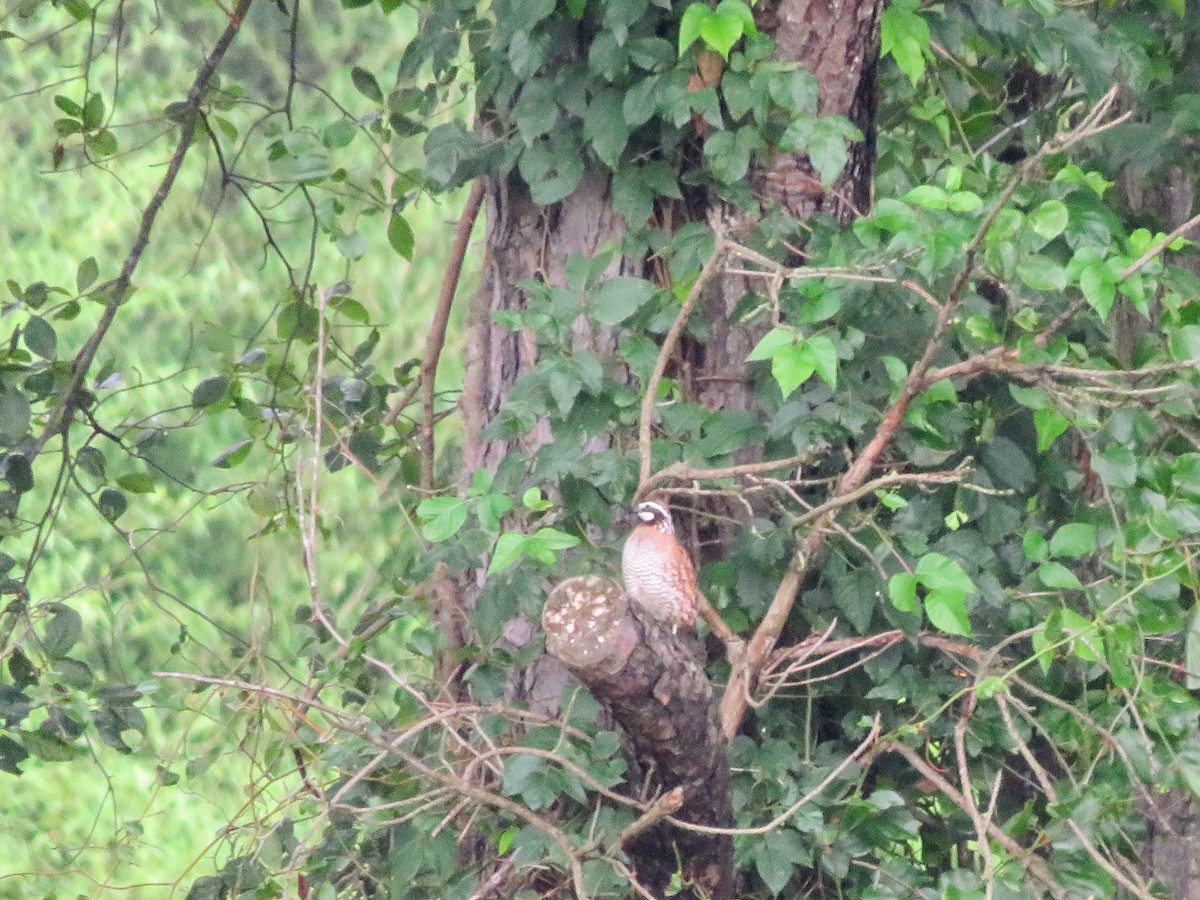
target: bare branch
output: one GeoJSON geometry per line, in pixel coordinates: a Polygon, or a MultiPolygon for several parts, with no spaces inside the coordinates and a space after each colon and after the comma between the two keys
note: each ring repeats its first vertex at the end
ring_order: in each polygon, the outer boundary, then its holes
{"type": "Polygon", "coordinates": [[[723,236],[718,232],[713,252],[702,268],[683,303],[662,344],[652,372],[645,385],[640,412],[638,443],[640,455],[639,482],[639,495],[644,494],[651,474],[651,434],[658,389],[668,361],[673,353],[688,319],[709,281],[713,278],[726,255],[726,245],[723,236]]]}
{"type": "Polygon", "coordinates": [[[128,299],[134,274],[147,246],[158,215],[172,189],[187,154],[201,126],[199,114],[208,86],[238,33],[252,0],[239,0],[229,16],[229,23],[209,54],[188,91],[184,109],[181,114],[181,135],[160,183],[143,212],[140,226],[118,276],[108,289],[108,300],[94,330],[73,361],[71,379],[63,393],[58,413],[50,417],[39,441],[39,449],[53,437],[68,428],[74,412],[82,403],[81,389],[101,344],[112,325],[120,308],[128,299]]]}

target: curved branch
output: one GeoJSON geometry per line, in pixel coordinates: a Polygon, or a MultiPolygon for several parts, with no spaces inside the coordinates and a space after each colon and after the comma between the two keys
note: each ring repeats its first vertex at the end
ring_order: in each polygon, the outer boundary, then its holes
{"type": "Polygon", "coordinates": [[[71,379],[64,393],[58,415],[50,417],[39,441],[39,449],[55,436],[67,429],[75,411],[82,404],[81,389],[100,346],[115,319],[117,312],[127,299],[136,269],[148,244],[155,221],[172,189],[200,125],[199,113],[207,88],[239,30],[253,0],[239,0],[233,10],[228,13],[229,23],[205,61],[189,89],[182,118],[181,135],[159,186],[144,210],[140,226],[118,276],[112,283],[106,304],[95,329],[74,359],[71,379]]]}
{"type": "MultiPolygon", "coordinates": [[[[879,459],[898,433],[909,406],[930,385],[930,374],[937,371],[932,366],[958,313],[963,292],[975,268],[976,259],[989,230],[1027,176],[1040,165],[1045,156],[1104,131],[1128,116],[1107,118],[1116,96],[1115,87],[1087,113],[1076,128],[1049,141],[1016,170],[964,249],[964,261],[937,312],[936,321],[924,350],[905,378],[898,395],[884,413],[872,437],[850,464],[825,505],[827,512],[812,521],[812,531],[798,541],[791,560],[764,617],[747,644],[745,657],[734,666],[721,703],[722,726],[727,739],[736,734],[747,708],[755,682],[784,627],[813,559],[822,548],[831,524],[841,507],[843,498],[860,489],[879,459]]],[[[1000,366],[1006,361],[1001,353],[994,359],[989,357],[984,368],[1000,366]]]]}

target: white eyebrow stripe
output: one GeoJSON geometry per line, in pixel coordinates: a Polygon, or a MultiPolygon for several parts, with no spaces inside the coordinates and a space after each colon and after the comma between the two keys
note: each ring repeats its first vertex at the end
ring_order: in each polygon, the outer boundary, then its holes
{"type": "Polygon", "coordinates": [[[639,503],[637,508],[639,511],[646,510],[654,511],[660,514],[664,520],[671,522],[671,517],[669,511],[661,504],[655,501],[644,501],[639,503]]]}

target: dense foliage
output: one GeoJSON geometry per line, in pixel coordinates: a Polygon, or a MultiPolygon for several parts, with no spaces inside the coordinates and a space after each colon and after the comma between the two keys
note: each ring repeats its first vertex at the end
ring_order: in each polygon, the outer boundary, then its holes
{"type": "MultiPolygon", "coordinates": [[[[1153,896],[1160,797],[1199,791],[1195,537],[1200,528],[1200,436],[1195,429],[1200,282],[1190,242],[1200,119],[1200,11],[1185,2],[892,2],[882,14],[876,134],[819,111],[816,78],[781,62],[760,11],[741,2],[358,0],[209,5],[25,0],[4,21],[4,127],[25,155],[2,190],[9,293],[1,384],[0,768],[18,796],[1,843],[0,894],[95,893],[166,883],[190,896],[626,896],[635,880],[619,838],[643,809],[617,734],[595,701],[573,681],[558,698],[526,695],[544,658],[537,624],[548,587],[568,574],[615,572],[623,505],[650,482],[671,490],[701,554],[703,590],[738,636],[778,620],[748,701],[728,712],[740,896],[1153,896]],[[496,469],[461,473],[462,309],[444,350],[433,281],[458,282],[446,246],[458,188],[485,180],[551,207],[592,177],[609,178],[622,239],[522,281],[523,306],[496,314],[533,360],[483,434],[515,448],[496,469]],[[752,285],[736,318],[755,339],[745,367],[752,407],[726,410],[701,404],[685,366],[665,367],[675,336],[702,346],[714,326],[689,304],[735,269],[752,285]],[[758,204],[752,174],[776,154],[804,153],[827,190],[860,140],[875,145],[875,202],[847,224],[826,214],[801,222],[758,204]],[[100,799],[46,800],[85,770],[96,773],[100,799]],[[154,837],[157,816],[208,827],[154,837]],[[172,869],[150,867],[155,840],[173,843],[172,869]],[[706,217],[718,199],[739,216],[706,217]]],[[[723,685],[732,672],[720,641],[709,639],[710,677],[723,685]]]]}

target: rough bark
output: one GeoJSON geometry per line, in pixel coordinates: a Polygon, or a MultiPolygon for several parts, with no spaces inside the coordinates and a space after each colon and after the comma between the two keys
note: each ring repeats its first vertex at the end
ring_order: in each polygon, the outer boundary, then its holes
{"type": "MultiPolygon", "coordinates": [[[[1186,791],[1175,788],[1139,806],[1146,819],[1148,835],[1141,852],[1142,871],[1162,883],[1175,900],[1200,900],[1200,803],[1186,791]]],[[[1196,214],[1196,180],[1191,172],[1175,165],[1154,179],[1127,174],[1119,182],[1132,211],[1167,231],[1180,227],[1196,214]]],[[[1121,364],[1130,365],[1135,361],[1138,343],[1143,336],[1157,328],[1161,309],[1155,299],[1149,303],[1149,318],[1137,311],[1127,299],[1121,297],[1112,310],[1111,321],[1114,353],[1121,364]]],[[[1200,269],[1195,253],[1186,253],[1172,260],[1173,264],[1186,266],[1195,271],[1200,269]]],[[[1187,236],[1193,240],[1200,239],[1200,228],[1194,228],[1187,236]]],[[[1200,738],[1199,726],[1193,739],[1200,738]]]]}
{"type": "MultiPolygon", "coordinates": [[[[496,416],[518,378],[537,367],[537,337],[530,332],[515,334],[494,321],[496,311],[519,310],[526,306],[525,292],[516,285],[524,279],[537,278],[555,287],[566,287],[565,266],[573,252],[593,255],[603,246],[618,243],[626,228],[623,219],[612,210],[609,175],[593,170],[585,174],[578,188],[568,197],[553,206],[538,206],[515,171],[503,180],[491,180],[487,190],[486,268],[469,316],[466,377],[461,405],[464,419],[464,472],[484,467],[494,472],[504,458],[516,450],[530,455],[551,438],[545,426],[538,426],[514,446],[512,442],[484,436],[484,429],[496,416]]],[[[582,318],[576,325],[575,349],[607,353],[616,346],[612,329],[591,329],[582,318]]],[[[618,259],[607,275],[642,275],[641,261],[618,259]]]]}
{"type": "MultiPolygon", "coordinates": [[[[643,773],[642,795],[648,799],[678,790],[676,818],[695,824],[724,827],[732,826],[731,786],[726,751],[709,682],[694,638],[680,635],[635,615],[621,587],[610,579],[587,575],[562,582],[549,595],[542,617],[549,652],[562,661],[593,693],[624,731],[631,772],[643,773]]],[[[640,882],[660,897],[675,870],[680,869],[685,890],[673,896],[720,899],[733,897],[732,837],[685,831],[663,820],[650,826],[625,844],[640,882]]]]}
{"type": "MultiPolygon", "coordinates": [[[[548,208],[535,204],[516,172],[488,183],[487,193],[486,267],[468,321],[467,369],[461,405],[464,421],[464,473],[483,467],[493,471],[513,453],[529,459],[552,437],[544,423],[511,442],[487,433],[521,375],[535,370],[538,344],[533,334],[514,334],[495,322],[495,312],[522,309],[527,301],[518,284],[529,277],[564,287],[566,262],[574,251],[593,256],[600,247],[618,242],[626,225],[611,207],[609,174],[593,169],[570,196],[548,208]]],[[[711,706],[712,688],[699,661],[683,653],[678,640],[621,612],[626,668],[606,676],[586,667],[579,676],[607,701],[660,788],[683,787],[683,820],[727,823],[730,815],[729,778],[723,743],[711,706]]],[[[805,156],[779,155],[769,168],[750,174],[765,209],[779,206],[802,219],[826,211],[844,220],[869,206],[872,164],[873,75],[882,0],[851,0],[827,3],[769,0],[755,8],[762,28],[776,37],[779,57],[812,69],[819,83],[819,113],[847,115],[868,137],[853,148],[844,176],[828,191],[822,189],[805,156]]],[[[713,409],[751,409],[755,398],[744,376],[745,358],[759,334],[733,321],[730,313],[748,285],[731,278],[713,292],[702,312],[710,338],[687,352],[682,373],[691,370],[693,394],[713,409]]],[[[660,886],[681,860],[687,876],[714,897],[732,896],[732,851],[728,838],[698,835],[660,824],[626,848],[638,861],[639,877],[660,886]]],[[[549,711],[567,675],[560,659],[546,654],[528,668],[513,674],[511,696],[549,711]]],[[[607,356],[615,349],[615,334],[578,323],[575,346],[607,356]]],[[[532,639],[532,622],[513,621],[505,635],[517,646],[532,639]]],[[[609,274],[644,275],[644,259],[615,260],[609,274]]],[[[703,202],[691,204],[685,213],[702,219],[708,211],[703,202]]]]}
{"type": "MultiPolygon", "coordinates": [[[[826,190],[805,154],[776,154],[769,166],[751,171],[749,179],[764,210],[781,208],[801,223],[820,213],[829,213],[845,223],[871,207],[874,155],[875,69],[878,53],[881,0],[840,0],[826,3],[809,0],[776,0],[756,6],[755,13],[760,29],[774,36],[777,59],[798,64],[813,73],[818,83],[818,115],[844,115],[863,133],[864,139],[851,145],[847,167],[831,188],[826,190]]],[[[745,374],[745,359],[769,325],[760,322],[751,327],[737,321],[733,311],[744,294],[763,288],[761,282],[749,282],[739,275],[726,274],[707,295],[703,317],[711,330],[705,343],[690,345],[689,360],[699,401],[715,410],[747,410],[754,406],[753,390],[745,374]]],[[[724,220],[739,220],[750,213],[728,209],[718,202],[717,216],[724,220]]]]}
{"type": "MultiPolygon", "coordinates": [[[[486,262],[481,283],[468,317],[467,363],[461,407],[464,423],[463,468],[465,478],[481,466],[494,474],[503,460],[514,453],[532,461],[537,449],[552,439],[544,421],[515,442],[489,436],[485,429],[494,420],[519,377],[534,370],[538,361],[536,335],[528,331],[517,334],[496,323],[495,312],[524,309],[528,298],[517,283],[532,278],[560,288],[566,286],[565,264],[575,251],[592,256],[604,245],[617,243],[626,225],[612,209],[609,177],[605,172],[589,171],[573,194],[551,207],[535,204],[516,172],[503,179],[490,179],[486,192],[486,262]]],[[[529,669],[512,673],[511,699],[528,701],[535,710],[553,714],[567,673],[556,659],[542,655],[529,669]]],[[[613,353],[617,342],[611,328],[591,328],[583,318],[575,325],[575,350],[591,350],[602,356],[613,353]]],[[[515,646],[524,646],[533,636],[533,623],[518,618],[506,630],[506,638],[515,646]]],[[[640,261],[617,258],[607,275],[641,275],[640,261]]],[[[467,606],[471,606],[474,590],[464,590],[467,606]]],[[[585,453],[603,447],[587,447],[585,453]]]]}
{"type": "Polygon", "coordinates": [[[1140,807],[1146,818],[1149,833],[1141,859],[1144,874],[1153,877],[1164,886],[1174,900],[1200,900],[1200,804],[1187,792],[1176,789],[1150,797],[1140,807]]]}

